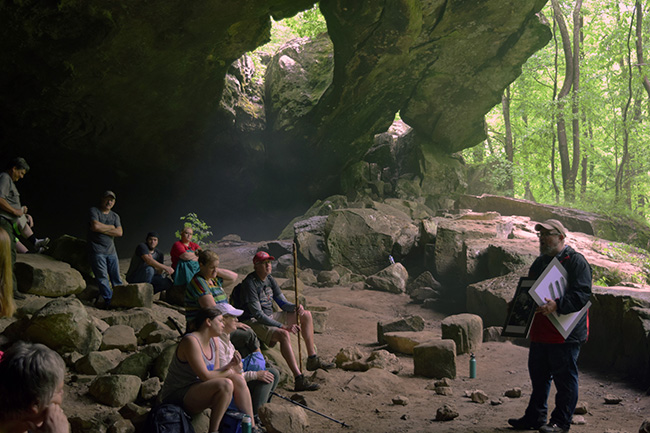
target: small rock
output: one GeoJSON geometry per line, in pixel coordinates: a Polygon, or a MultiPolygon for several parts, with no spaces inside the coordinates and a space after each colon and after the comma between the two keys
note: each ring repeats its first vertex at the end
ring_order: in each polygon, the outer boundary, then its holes
{"type": "Polygon", "coordinates": [[[399,418],[402,420],[407,420],[411,417],[408,416],[410,415],[404,414],[399,418]]]}
{"type": "Polygon", "coordinates": [[[399,395],[392,398],[392,403],[395,405],[399,405],[404,406],[408,405],[409,401],[408,398],[400,395],[399,395]]]}
{"type": "Polygon", "coordinates": [[[604,396],[605,404],[613,405],[621,403],[622,399],[622,398],[619,397],[611,394],[608,394],[604,396]]]}
{"type": "Polygon", "coordinates": [[[440,395],[451,396],[453,395],[453,390],[451,387],[447,386],[436,386],[434,390],[435,390],[436,394],[440,395]]]}
{"type": "Polygon", "coordinates": [[[649,419],[645,419],[641,425],[638,433],[650,433],[650,421],[649,419]]]}
{"type": "Polygon", "coordinates": [[[485,392],[481,390],[476,390],[472,392],[470,397],[473,402],[477,403],[482,404],[488,401],[489,398],[485,392]]]}
{"type": "Polygon", "coordinates": [[[460,415],[453,406],[445,404],[445,405],[437,409],[436,416],[436,421],[450,421],[454,419],[460,415]]]}
{"type": "Polygon", "coordinates": [[[503,402],[504,401],[500,398],[498,399],[489,401],[491,402],[489,403],[493,406],[501,405],[503,402]]]}
{"type": "Polygon", "coordinates": [[[586,422],[585,418],[581,415],[577,415],[573,417],[572,422],[573,425],[585,425],[586,423],[586,422]]]}
{"type": "Polygon", "coordinates": [[[579,415],[583,415],[588,413],[588,403],[586,402],[578,402],[574,411],[574,414],[579,415]]]}
{"type": "Polygon", "coordinates": [[[521,388],[517,387],[505,391],[504,395],[507,397],[512,398],[520,398],[522,394],[522,392],[521,388]]]}
{"type": "Polygon", "coordinates": [[[442,378],[442,379],[435,381],[434,384],[437,388],[437,386],[451,387],[451,379],[447,378],[442,378]]]}

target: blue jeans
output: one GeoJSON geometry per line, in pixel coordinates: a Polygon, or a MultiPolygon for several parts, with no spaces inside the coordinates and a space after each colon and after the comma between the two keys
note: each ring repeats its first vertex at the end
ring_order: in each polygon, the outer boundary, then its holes
{"type": "Polygon", "coordinates": [[[155,270],[152,266],[146,265],[139,268],[127,277],[127,282],[132,284],[143,283],[148,283],[152,284],[155,293],[161,292],[170,288],[173,283],[171,279],[155,272],[155,270]]]}
{"type": "Polygon", "coordinates": [[[90,263],[98,285],[100,294],[108,305],[112,298],[111,282],[113,286],[124,284],[123,283],[120,276],[118,258],[116,254],[102,254],[90,253],[90,263]]]}
{"type": "Polygon", "coordinates": [[[569,429],[574,411],[578,400],[578,372],[577,361],[580,350],[580,343],[550,344],[531,342],[528,361],[528,367],[532,385],[532,391],[529,403],[525,413],[525,418],[532,422],[546,423],[547,413],[547,401],[550,390],[552,380],[557,390],[555,401],[555,408],[551,414],[549,424],[555,424],[565,429],[569,429]]]}

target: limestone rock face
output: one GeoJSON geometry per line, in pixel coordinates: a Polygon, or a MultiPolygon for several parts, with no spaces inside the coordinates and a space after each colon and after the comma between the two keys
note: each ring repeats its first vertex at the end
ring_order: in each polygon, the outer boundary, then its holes
{"type": "Polygon", "coordinates": [[[86,283],[81,274],[68,264],[40,254],[20,254],[17,258],[15,270],[19,288],[22,292],[43,296],[52,297],[71,295],[82,292],[86,287],[86,283]]]}
{"type": "Polygon", "coordinates": [[[25,336],[32,341],[44,344],[60,353],[72,352],[76,351],[83,354],[87,354],[98,349],[101,343],[101,334],[94,325],[82,303],[76,299],[61,298],[51,301],[34,315],[25,329],[25,336]]]}
{"type": "Polygon", "coordinates": [[[400,236],[412,223],[409,219],[397,212],[387,213],[373,209],[346,209],[334,211],[328,218],[326,228],[327,236],[327,249],[330,255],[330,261],[332,265],[341,265],[357,273],[368,275],[378,272],[388,264],[388,257],[393,251],[394,246],[400,236]]]}
{"type": "Polygon", "coordinates": [[[89,387],[89,393],[97,402],[114,407],[121,407],[128,403],[134,402],[138,396],[141,385],[141,379],[136,376],[128,375],[105,375],[96,377],[89,387]]]}

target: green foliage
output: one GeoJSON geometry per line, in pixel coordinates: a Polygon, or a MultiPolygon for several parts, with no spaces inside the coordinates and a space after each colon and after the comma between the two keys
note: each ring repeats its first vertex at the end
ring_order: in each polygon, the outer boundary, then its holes
{"type": "Polygon", "coordinates": [[[626,244],[612,242],[608,242],[604,245],[596,242],[591,246],[593,250],[607,256],[614,261],[631,263],[641,270],[626,278],[617,268],[598,271],[598,269],[594,269],[594,279],[598,285],[610,286],[619,284],[621,281],[630,280],[635,283],[644,284],[650,283],[650,253],[646,250],[626,244]]]}
{"type": "MultiPolygon", "coordinates": [[[[183,227],[191,227],[193,230],[193,241],[200,245],[204,245],[203,239],[206,239],[213,234],[210,230],[210,226],[199,218],[197,214],[193,213],[188,213],[187,215],[180,217],[180,220],[184,222],[183,227]]],[[[181,239],[181,232],[176,230],[175,234],[176,238],[181,239]]]]}
{"type": "MultiPolygon", "coordinates": [[[[645,8],[643,19],[643,46],[646,57],[641,70],[638,66],[635,43],[634,3],[609,0],[584,0],[581,12],[584,21],[580,59],[580,89],[575,94],[578,114],[573,113],[571,93],[563,105],[570,162],[579,167],[576,183],[576,200],[570,203],[563,203],[563,188],[556,122],[560,105],[555,97],[566,78],[561,36],[553,24],[553,12],[550,1],[542,11],[555,35],[546,47],[532,55],[522,67],[522,73],[510,86],[510,115],[514,144],[514,160],[512,170],[516,197],[523,198],[527,181],[537,202],[567,205],[610,215],[622,215],[647,222],[650,217],[650,132],[650,97],[643,87],[643,76],[650,76],[648,49],[650,45],[650,12],[645,8]],[[574,161],[572,145],[574,119],[579,123],[580,160],[574,161]],[[627,171],[620,171],[625,147],[625,136],[630,157],[627,171]],[[632,101],[626,122],[622,115],[630,95],[630,71],[632,101]],[[617,173],[623,176],[623,182],[616,184],[617,173]],[[586,160],[586,170],[582,170],[582,161],[586,160]],[[554,190],[554,179],[560,194],[554,190]],[[582,188],[583,172],[586,176],[582,188]]],[[[506,130],[500,103],[486,117],[488,139],[477,148],[465,149],[462,156],[471,163],[483,163],[496,168],[491,181],[497,188],[505,171],[493,162],[494,158],[506,160],[503,141],[506,130]]],[[[576,1],[559,0],[571,35],[573,23],[571,15],[576,1]]]]}

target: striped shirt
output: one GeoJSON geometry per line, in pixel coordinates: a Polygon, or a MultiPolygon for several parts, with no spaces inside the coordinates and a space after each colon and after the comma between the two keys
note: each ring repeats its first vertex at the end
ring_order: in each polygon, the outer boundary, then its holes
{"type": "Polygon", "coordinates": [[[203,296],[209,295],[213,297],[215,303],[222,303],[227,302],[227,296],[222,288],[223,279],[221,278],[205,280],[198,272],[186,286],[184,303],[186,320],[188,324],[192,323],[201,307],[199,303],[199,298],[203,296]]]}

